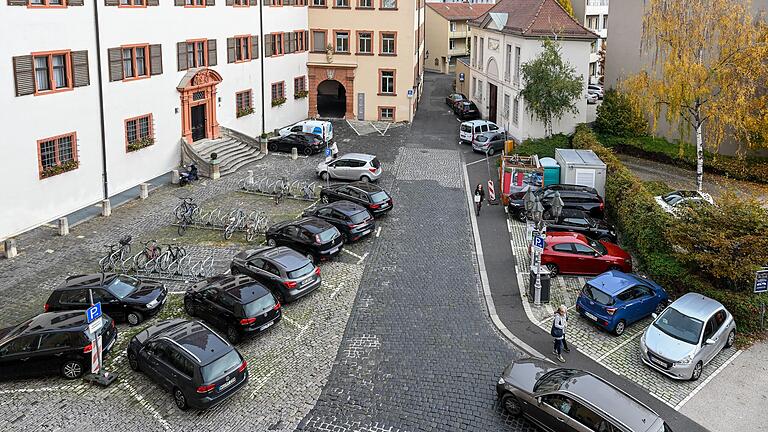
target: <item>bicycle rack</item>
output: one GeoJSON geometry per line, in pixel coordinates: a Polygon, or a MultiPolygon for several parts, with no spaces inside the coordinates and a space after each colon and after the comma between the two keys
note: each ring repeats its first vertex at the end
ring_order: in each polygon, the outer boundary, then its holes
{"type": "MultiPolygon", "coordinates": [[[[212,255],[201,258],[194,258],[185,252],[176,258],[171,258],[170,251],[166,250],[156,257],[146,262],[143,266],[139,265],[139,257],[145,254],[145,249],[123,260],[117,260],[114,264],[104,271],[113,272],[130,275],[139,278],[146,278],[190,282],[195,282],[214,275],[214,259],[212,255]],[[166,263],[163,259],[171,259],[166,263]]],[[[98,261],[103,261],[106,257],[98,261]]]]}
{"type": "MultiPolygon", "coordinates": [[[[256,235],[265,233],[269,225],[269,219],[263,211],[253,211],[249,213],[241,208],[226,209],[216,208],[209,211],[204,211],[192,203],[192,210],[185,213],[174,209],[172,225],[179,227],[179,235],[183,235],[187,228],[207,229],[211,230],[222,231],[224,239],[229,240],[235,232],[242,232],[247,242],[255,241],[256,235]]],[[[183,205],[182,203],[177,209],[183,205]]]]}
{"type": "Polygon", "coordinates": [[[251,176],[247,176],[238,182],[238,189],[240,192],[271,197],[275,196],[282,192],[284,193],[283,197],[296,200],[309,201],[316,201],[320,195],[321,184],[318,182],[311,182],[298,180],[290,181],[288,179],[264,177],[256,178],[251,176]]]}

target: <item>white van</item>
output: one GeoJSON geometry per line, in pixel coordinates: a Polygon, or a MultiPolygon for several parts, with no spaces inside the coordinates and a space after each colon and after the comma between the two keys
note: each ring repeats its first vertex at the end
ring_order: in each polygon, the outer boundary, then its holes
{"type": "Polygon", "coordinates": [[[305,120],[296,123],[293,125],[280,129],[279,132],[279,136],[286,136],[298,132],[304,132],[311,133],[325,139],[327,143],[333,140],[333,127],[331,122],[316,120],[305,120]]]}
{"type": "Polygon", "coordinates": [[[486,120],[472,120],[461,123],[460,130],[460,143],[471,145],[475,136],[488,132],[494,132],[499,131],[500,128],[494,123],[486,120]]]}

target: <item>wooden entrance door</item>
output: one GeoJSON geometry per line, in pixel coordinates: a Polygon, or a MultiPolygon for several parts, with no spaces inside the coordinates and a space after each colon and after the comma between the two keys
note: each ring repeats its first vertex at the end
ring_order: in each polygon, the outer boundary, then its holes
{"type": "Polygon", "coordinates": [[[489,84],[489,109],[488,120],[495,123],[497,122],[497,86],[493,85],[494,84],[489,84]]]}
{"type": "Polygon", "coordinates": [[[203,139],[207,137],[206,128],[207,130],[206,117],[206,103],[197,105],[191,107],[191,121],[192,141],[197,141],[203,139]]]}

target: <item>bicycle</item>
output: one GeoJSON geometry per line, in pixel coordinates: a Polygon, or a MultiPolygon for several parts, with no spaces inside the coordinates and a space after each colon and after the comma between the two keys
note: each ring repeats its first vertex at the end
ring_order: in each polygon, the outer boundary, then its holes
{"type": "Polygon", "coordinates": [[[179,206],[183,208],[183,212],[176,214],[179,225],[177,231],[180,236],[184,235],[188,226],[193,224],[195,220],[199,218],[201,211],[200,207],[193,203],[189,202],[185,199],[181,206],[179,206]]]}
{"type": "Polygon", "coordinates": [[[278,206],[283,199],[283,198],[290,195],[290,186],[288,182],[287,178],[283,177],[275,183],[280,185],[276,186],[275,203],[278,206]]]}
{"type": "Polygon", "coordinates": [[[186,256],[187,254],[185,249],[177,245],[173,244],[165,244],[166,248],[164,252],[157,258],[157,266],[159,270],[164,272],[168,270],[172,263],[177,261],[186,256]]]}
{"type": "Polygon", "coordinates": [[[187,197],[182,199],[182,201],[174,210],[174,214],[177,220],[181,220],[184,214],[188,214],[195,209],[199,208],[197,204],[195,204],[193,198],[187,197]]]}
{"type": "Polygon", "coordinates": [[[303,184],[302,191],[302,198],[306,200],[314,200],[316,199],[316,195],[314,191],[314,182],[310,183],[307,183],[303,184]]]}
{"type": "Polygon", "coordinates": [[[102,272],[112,271],[116,269],[118,263],[123,263],[130,256],[132,236],[128,235],[121,238],[117,244],[107,244],[103,246],[109,248],[109,253],[99,260],[99,265],[102,272]]]}
{"type": "Polygon", "coordinates": [[[229,222],[225,228],[223,236],[225,240],[229,240],[237,229],[243,227],[245,220],[245,213],[241,209],[235,210],[229,214],[228,219],[229,222]]]}
{"type": "Polygon", "coordinates": [[[148,264],[151,263],[157,264],[155,260],[162,254],[162,249],[155,240],[150,240],[145,243],[144,250],[135,257],[134,260],[135,267],[140,270],[144,270],[147,269],[148,264]]]}

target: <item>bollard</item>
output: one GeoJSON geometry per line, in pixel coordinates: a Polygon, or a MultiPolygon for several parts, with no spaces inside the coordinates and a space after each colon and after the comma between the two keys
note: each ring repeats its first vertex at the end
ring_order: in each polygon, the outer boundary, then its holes
{"type": "Polygon", "coordinates": [[[218,161],[214,161],[212,165],[211,174],[211,179],[215,180],[220,178],[220,170],[219,166],[218,161]]]}
{"type": "Polygon", "coordinates": [[[140,198],[143,200],[148,198],[149,190],[148,191],[149,184],[147,183],[143,183],[141,184],[140,185],[140,198]]]}
{"type": "Polygon", "coordinates": [[[8,259],[15,258],[18,254],[17,247],[15,239],[7,239],[5,242],[5,254],[6,258],[10,258],[8,259]]]}
{"type": "Polygon", "coordinates": [[[69,235],[69,228],[68,219],[67,217],[63,217],[58,219],[59,229],[59,235],[61,236],[65,236],[69,235]]]}
{"type": "Polygon", "coordinates": [[[248,178],[247,184],[252,185],[254,182],[254,174],[253,170],[247,170],[248,178]]]}
{"type": "Polygon", "coordinates": [[[260,152],[266,155],[269,153],[268,150],[268,141],[266,138],[262,137],[261,139],[260,137],[260,152]]]}
{"type": "Polygon", "coordinates": [[[101,201],[102,205],[102,216],[107,217],[111,216],[111,204],[109,200],[105,199],[101,201]]]}
{"type": "Polygon", "coordinates": [[[179,184],[180,180],[180,174],[179,170],[175,169],[173,170],[172,171],[172,184],[179,184]]]}
{"type": "Polygon", "coordinates": [[[298,151],[296,147],[293,147],[292,150],[291,154],[291,158],[294,160],[297,160],[298,156],[298,151]]]}

